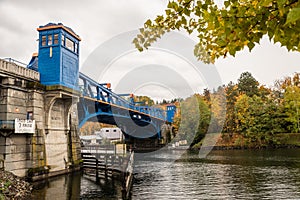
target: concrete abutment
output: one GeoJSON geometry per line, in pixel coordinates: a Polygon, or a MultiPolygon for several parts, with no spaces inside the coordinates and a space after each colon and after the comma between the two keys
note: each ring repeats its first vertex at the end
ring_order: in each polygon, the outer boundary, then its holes
{"type": "Polygon", "coordinates": [[[0,156],[0,160],[5,170],[13,172],[15,175],[23,177],[28,176],[34,180],[71,171],[75,169],[79,166],[81,161],[80,148],[80,142],[77,125],[78,125],[77,108],[79,93],[69,88],[60,85],[54,86],[45,86],[40,84],[38,73],[28,69],[16,70],[22,66],[9,62],[0,59],[0,156]],[[15,128],[15,118],[23,120],[35,120],[34,133],[16,133],[15,128]],[[28,72],[31,76],[27,77],[28,72]]]}

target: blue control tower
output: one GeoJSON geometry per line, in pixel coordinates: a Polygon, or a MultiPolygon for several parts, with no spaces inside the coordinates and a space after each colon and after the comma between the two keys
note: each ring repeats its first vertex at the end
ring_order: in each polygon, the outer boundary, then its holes
{"type": "Polygon", "coordinates": [[[67,27],[60,23],[56,24],[50,23],[44,26],[40,26],[37,30],[39,31],[39,42],[38,65],[38,71],[40,72],[40,76],[41,83],[48,86],[55,85],[60,85],[65,86],[69,88],[77,89],[78,85],[79,69],[79,43],[81,40],[80,38],[71,28],[67,27]]]}
{"type": "Polygon", "coordinates": [[[167,112],[166,110],[167,114],[167,121],[172,123],[173,122],[176,111],[176,106],[174,104],[170,104],[168,105],[167,106],[167,112]]]}

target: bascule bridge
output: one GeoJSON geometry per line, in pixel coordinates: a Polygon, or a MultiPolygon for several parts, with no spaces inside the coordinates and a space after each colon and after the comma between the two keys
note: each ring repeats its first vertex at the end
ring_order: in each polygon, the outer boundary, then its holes
{"type": "Polygon", "coordinates": [[[10,171],[19,176],[37,177],[41,178],[68,172],[79,167],[81,162],[80,151],[79,128],[87,121],[94,121],[116,125],[121,128],[127,139],[137,138],[141,139],[152,138],[159,140],[164,139],[160,132],[162,124],[172,121],[176,110],[176,106],[168,106],[167,111],[147,106],[138,106],[132,101],[125,100],[122,96],[114,93],[107,84],[101,84],[85,75],[79,72],[79,62],[80,38],[72,29],[61,24],[50,23],[39,27],[38,53],[34,54],[29,64],[25,66],[11,59],[0,59],[0,168],[10,171]]]}

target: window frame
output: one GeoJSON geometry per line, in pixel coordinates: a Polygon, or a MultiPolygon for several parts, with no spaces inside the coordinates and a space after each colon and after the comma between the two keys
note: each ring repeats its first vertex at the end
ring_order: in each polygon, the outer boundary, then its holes
{"type": "Polygon", "coordinates": [[[77,55],[78,53],[78,43],[74,42],[74,51],[77,55]]]}
{"type": "Polygon", "coordinates": [[[47,35],[42,35],[41,38],[41,46],[43,47],[47,46],[47,35]]]}
{"type": "Polygon", "coordinates": [[[65,35],[63,34],[61,34],[61,46],[64,46],[65,48],[65,35]]]}
{"type": "Polygon", "coordinates": [[[52,46],[53,44],[53,35],[52,34],[48,34],[47,37],[47,46],[52,46]]]}
{"type": "Polygon", "coordinates": [[[33,120],[33,111],[28,111],[27,114],[27,118],[26,116],[27,120],[33,120]]]}
{"type": "Polygon", "coordinates": [[[58,45],[59,43],[59,34],[58,33],[54,33],[53,36],[53,45],[58,45]]]}
{"type": "Polygon", "coordinates": [[[66,37],[65,40],[65,47],[69,50],[73,52],[74,52],[74,47],[75,43],[74,45],[75,42],[68,37],[66,37]]]}

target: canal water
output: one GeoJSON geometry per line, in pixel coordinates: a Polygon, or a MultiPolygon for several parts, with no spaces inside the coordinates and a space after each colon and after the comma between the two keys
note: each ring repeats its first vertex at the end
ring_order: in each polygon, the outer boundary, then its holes
{"type": "MultiPolygon", "coordinates": [[[[132,200],[150,199],[236,199],[300,199],[300,149],[278,149],[276,150],[237,150],[215,151],[210,152],[206,158],[199,158],[198,153],[189,153],[181,155],[183,151],[171,151],[158,154],[145,154],[137,155],[135,167],[135,178],[132,190],[132,200]]],[[[33,195],[33,199],[47,199],[51,200],[58,199],[121,199],[121,185],[116,181],[103,181],[101,185],[96,185],[93,180],[86,177],[80,173],[76,173],[72,175],[58,177],[37,185],[33,195]]]]}

